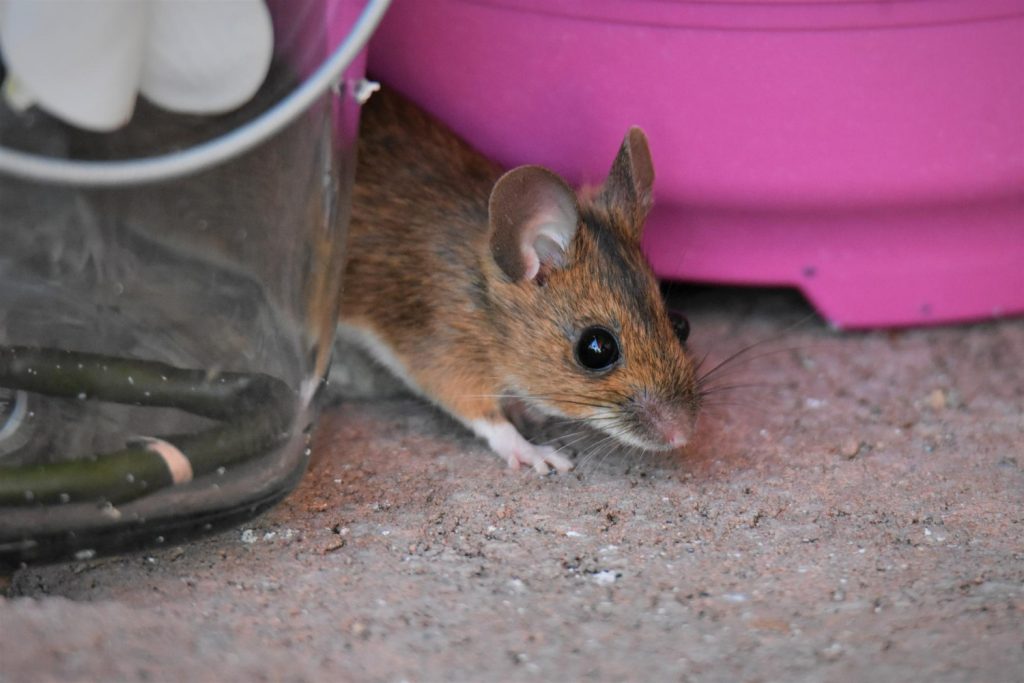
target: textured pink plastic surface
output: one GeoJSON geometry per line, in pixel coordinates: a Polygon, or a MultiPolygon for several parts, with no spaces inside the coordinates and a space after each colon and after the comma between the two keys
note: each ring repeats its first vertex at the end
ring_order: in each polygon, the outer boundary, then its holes
{"type": "Polygon", "coordinates": [[[629,124],[642,125],[650,139],[656,167],[656,208],[648,222],[645,245],[658,273],[667,278],[721,283],[798,286],[832,324],[843,327],[894,326],[976,319],[1024,312],[1024,0],[732,1],[615,0],[397,0],[371,44],[370,71],[442,118],[482,151],[503,164],[542,163],[579,183],[603,178],[629,124]]]}

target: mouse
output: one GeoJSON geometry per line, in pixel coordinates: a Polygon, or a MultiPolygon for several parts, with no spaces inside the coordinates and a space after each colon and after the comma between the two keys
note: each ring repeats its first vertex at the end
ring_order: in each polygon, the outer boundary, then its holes
{"type": "Polygon", "coordinates": [[[586,425],[623,446],[652,452],[680,449],[692,439],[702,398],[695,360],[686,346],[687,322],[667,311],[658,282],[641,249],[641,235],[653,198],[654,169],[646,133],[636,126],[627,131],[602,184],[575,190],[559,174],[535,164],[505,170],[472,148],[440,121],[391,88],[384,87],[363,106],[338,327],[340,339],[362,350],[414,392],[469,429],[514,469],[525,465],[543,474],[570,471],[573,459],[551,445],[531,443],[516,426],[507,406],[515,404],[544,417],[586,425]]]}

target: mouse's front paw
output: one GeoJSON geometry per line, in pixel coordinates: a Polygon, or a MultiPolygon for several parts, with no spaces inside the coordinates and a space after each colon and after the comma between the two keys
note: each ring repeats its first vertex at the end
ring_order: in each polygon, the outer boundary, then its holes
{"type": "Polygon", "coordinates": [[[475,433],[487,440],[492,450],[505,459],[511,468],[517,469],[522,465],[528,465],[541,474],[548,474],[551,468],[561,473],[569,472],[573,465],[569,459],[550,446],[537,446],[526,440],[510,423],[502,421],[479,420],[471,424],[475,433]]]}
{"type": "Polygon", "coordinates": [[[565,473],[572,469],[573,465],[570,459],[558,453],[556,449],[549,446],[538,446],[525,442],[527,447],[516,449],[512,452],[504,456],[511,468],[516,469],[521,465],[529,465],[540,474],[547,475],[552,467],[560,473],[565,473]]]}

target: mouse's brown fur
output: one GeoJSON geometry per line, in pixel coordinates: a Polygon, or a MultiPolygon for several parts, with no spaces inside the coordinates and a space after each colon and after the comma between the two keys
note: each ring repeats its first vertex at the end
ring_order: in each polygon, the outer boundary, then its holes
{"type": "Polygon", "coordinates": [[[522,167],[503,176],[499,168],[476,153],[440,124],[389,90],[373,96],[364,109],[342,310],[342,333],[361,343],[412,387],[481,435],[513,465],[526,462],[545,472],[548,463],[564,470],[569,462],[549,449],[533,446],[514,432],[501,413],[499,396],[511,394],[550,415],[583,419],[627,444],[655,450],[678,446],[688,437],[700,401],[692,363],[675,337],[654,276],[640,250],[639,238],[649,206],[653,171],[645,137],[638,128],[629,132],[604,186],[577,196],[557,176],[537,167],[522,167]],[[576,358],[577,339],[586,328],[598,325],[617,335],[621,357],[617,365],[602,371],[587,370],[576,358]]]}

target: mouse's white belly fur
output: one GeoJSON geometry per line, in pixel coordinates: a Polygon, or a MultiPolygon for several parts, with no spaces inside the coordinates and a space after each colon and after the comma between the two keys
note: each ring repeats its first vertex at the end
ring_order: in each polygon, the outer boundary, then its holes
{"type": "Polygon", "coordinates": [[[374,332],[363,327],[339,323],[337,327],[337,333],[343,342],[356,346],[364,350],[377,362],[405,384],[412,392],[423,398],[430,399],[429,395],[420,388],[410,375],[404,363],[395,355],[390,346],[386,343],[374,332]]]}

